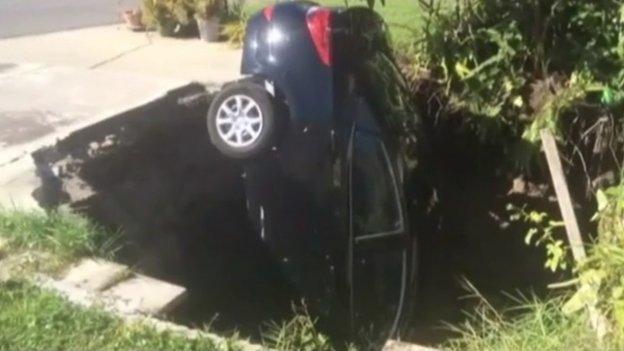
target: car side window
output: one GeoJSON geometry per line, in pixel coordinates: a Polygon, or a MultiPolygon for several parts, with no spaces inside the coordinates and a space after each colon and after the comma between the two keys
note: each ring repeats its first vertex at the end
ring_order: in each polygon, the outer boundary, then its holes
{"type": "Polygon", "coordinates": [[[398,188],[388,153],[382,141],[373,134],[362,131],[356,131],[353,139],[352,178],[352,211],[353,225],[355,238],[366,236],[398,233],[402,231],[403,227],[398,188]]]}

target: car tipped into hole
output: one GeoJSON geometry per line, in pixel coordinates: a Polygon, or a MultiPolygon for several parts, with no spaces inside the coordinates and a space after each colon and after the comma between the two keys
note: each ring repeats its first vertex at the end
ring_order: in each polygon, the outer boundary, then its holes
{"type": "Polygon", "coordinates": [[[426,185],[418,181],[423,168],[421,157],[425,142],[419,116],[412,102],[406,82],[397,66],[389,43],[386,24],[377,13],[365,7],[335,8],[321,7],[311,2],[287,2],[268,7],[251,17],[246,30],[241,71],[247,78],[225,85],[212,102],[207,117],[208,130],[211,141],[224,155],[239,160],[244,171],[248,215],[259,236],[280,263],[285,275],[305,301],[311,311],[343,332],[376,347],[389,337],[399,337],[413,309],[418,275],[418,224],[410,221],[421,206],[416,195],[426,185]]]}

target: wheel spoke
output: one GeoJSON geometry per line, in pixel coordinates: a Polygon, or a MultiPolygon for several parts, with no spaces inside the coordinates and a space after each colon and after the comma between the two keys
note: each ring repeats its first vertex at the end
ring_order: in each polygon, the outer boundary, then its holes
{"type": "Polygon", "coordinates": [[[247,125],[245,129],[246,132],[254,139],[258,136],[259,132],[260,131],[256,131],[250,126],[252,125],[247,125]]]}
{"type": "Polygon", "coordinates": [[[232,126],[226,133],[222,134],[223,138],[227,140],[231,140],[230,139],[235,133],[235,128],[232,126]]]}
{"type": "Polygon", "coordinates": [[[248,124],[251,125],[258,125],[262,123],[261,119],[248,119],[248,124]]]}
{"type": "Polygon", "coordinates": [[[243,131],[242,129],[238,129],[236,132],[236,140],[239,145],[241,145],[243,142],[243,131]]]}
{"type": "Polygon", "coordinates": [[[242,109],[242,100],[240,96],[236,96],[235,98],[236,106],[236,113],[239,114],[241,113],[242,109]]]}
{"type": "Polygon", "coordinates": [[[228,118],[230,117],[226,118],[220,118],[216,120],[216,124],[219,126],[224,125],[230,124],[229,125],[233,124],[233,122],[232,118],[228,118]]]}
{"type": "Polygon", "coordinates": [[[245,115],[255,107],[255,104],[250,101],[248,101],[247,106],[244,108],[243,113],[245,113],[245,115]]]}
{"type": "Polygon", "coordinates": [[[225,103],[221,106],[221,109],[225,112],[228,117],[231,117],[234,113],[230,107],[225,103]]]}

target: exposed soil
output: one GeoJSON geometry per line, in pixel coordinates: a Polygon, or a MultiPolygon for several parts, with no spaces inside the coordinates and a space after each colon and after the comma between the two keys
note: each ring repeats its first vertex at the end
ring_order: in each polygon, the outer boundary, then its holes
{"type": "MultiPolygon", "coordinates": [[[[119,253],[119,259],[150,275],[177,283],[189,289],[189,299],[171,316],[174,320],[193,325],[210,323],[214,330],[222,332],[240,331],[243,336],[259,337],[261,328],[267,322],[288,316],[292,294],[267,251],[247,222],[245,199],[240,167],[222,157],[209,143],[204,122],[205,104],[189,109],[177,105],[173,96],[165,100],[106,121],[74,134],[51,149],[40,152],[37,156],[44,174],[59,174],[50,178],[47,204],[51,206],[66,203],[103,225],[119,231],[123,248],[119,253]]],[[[523,228],[500,221],[507,200],[504,196],[512,181],[491,171],[486,160],[455,156],[458,151],[473,146],[460,139],[441,144],[435,143],[438,171],[431,173],[437,178],[439,203],[432,229],[427,233],[421,233],[422,273],[418,312],[411,333],[413,339],[425,344],[439,342],[450,334],[442,328],[442,321],[457,322],[462,318],[461,310],[472,303],[460,298],[467,293],[460,288],[459,278],[465,276],[487,296],[498,296],[501,290],[512,292],[516,290],[543,292],[545,284],[555,278],[544,273],[542,249],[526,248],[523,242],[523,228]]],[[[499,305],[506,301],[495,298],[499,305]]]]}

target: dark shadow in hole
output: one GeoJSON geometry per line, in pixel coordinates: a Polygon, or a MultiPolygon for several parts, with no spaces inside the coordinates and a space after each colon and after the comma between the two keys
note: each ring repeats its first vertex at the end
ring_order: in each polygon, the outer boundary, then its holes
{"type": "MultiPolygon", "coordinates": [[[[240,331],[244,337],[259,338],[261,326],[268,321],[290,317],[291,300],[299,301],[280,274],[280,270],[248,222],[240,165],[223,158],[210,143],[206,135],[204,117],[207,106],[201,105],[189,110],[178,106],[173,96],[166,99],[108,120],[74,134],[51,149],[42,152],[37,156],[41,168],[61,168],[60,180],[64,190],[59,199],[69,198],[71,206],[107,227],[121,232],[124,245],[118,259],[149,275],[186,286],[190,297],[170,316],[173,320],[189,325],[200,325],[211,322],[218,315],[211,325],[216,332],[240,331]]],[[[439,220],[428,233],[421,233],[421,289],[415,323],[411,327],[412,339],[424,344],[440,342],[450,335],[440,328],[442,321],[457,322],[462,318],[461,310],[471,304],[459,298],[466,293],[459,288],[457,278],[464,275],[488,296],[518,289],[543,292],[545,284],[554,278],[542,269],[543,255],[541,249],[526,248],[522,240],[523,227],[511,226],[502,231],[492,214],[501,215],[507,200],[503,195],[510,180],[486,166],[500,160],[476,158],[469,154],[498,156],[453,136],[447,136],[434,143],[440,200],[437,216],[439,220]]]]}
{"type": "Polygon", "coordinates": [[[49,160],[51,168],[61,166],[64,190],[73,189],[70,194],[58,194],[72,199],[71,207],[87,215],[101,225],[121,233],[123,246],[117,259],[146,274],[185,286],[188,290],[188,298],[169,317],[175,321],[194,326],[210,323],[214,330],[222,332],[240,331],[244,336],[259,337],[260,327],[269,320],[278,320],[288,317],[291,309],[290,300],[297,300],[281,276],[280,271],[248,222],[240,165],[222,158],[207,139],[204,122],[205,105],[190,110],[177,106],[171,98],[109,120],[74,134],[40,157],[49,160]],[[86,187],[89,195],[81,199],[76,189],[86,187]]]}

